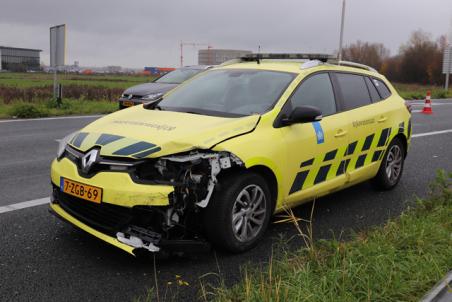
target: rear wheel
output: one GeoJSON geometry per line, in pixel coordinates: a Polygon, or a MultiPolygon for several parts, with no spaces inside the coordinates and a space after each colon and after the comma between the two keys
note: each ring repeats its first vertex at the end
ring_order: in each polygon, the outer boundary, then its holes
{"type": "Polygon", "coordinates": [[[388,147],[380,166],[379,170],[377,174],[373,180],[373,182],[379,189],[388,190],[393,189],[398,183],[401,177],[403,171],[405,155],[405,146],[400,138],[395,138],[388,147]]]}
{"type": "Polygon", "coordinates": [[[264,234],[268,226],[272,210],[271,194],[265,181],[260,175],[252,173],[244,173],[223,178],[218,185],[213,196],[204,212],[204,222],[207,237],[211,242],[220,247],[232,252],[241,252],[249,249],[255,246],[264,234]]]}

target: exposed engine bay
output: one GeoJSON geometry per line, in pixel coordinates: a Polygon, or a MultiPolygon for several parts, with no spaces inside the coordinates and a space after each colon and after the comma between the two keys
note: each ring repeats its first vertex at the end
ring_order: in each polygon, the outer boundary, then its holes
{"type": "Polygon", "coordinates": [[[228,152],[207,152],[196,151],[182,155],[167,156],[142,164],[135,172],[137,179],[143,181],[150,180],[155,183],[172,185],[175,191],[169,195],[169,206],[164,207],[148,206],[139,206],[133,207],[137,212],[133,220],[136,224],[132,223],[116,234],[116,238],[121,242],[137,248],[143,248],[152,252],[158,252],[161,246],[169,250],[176,249],[180,244],[186,250],[187,245],[191,245],[195,248],[203,244],[202,233],[202,226],[200,212],[208,205],[218,181],[217,177],[221,171],[243,166],[243,162],[236,156],[228,152]]]}

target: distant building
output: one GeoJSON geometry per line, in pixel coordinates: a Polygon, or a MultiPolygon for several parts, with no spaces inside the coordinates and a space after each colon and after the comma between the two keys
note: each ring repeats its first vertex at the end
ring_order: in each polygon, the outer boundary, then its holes
{"type": "Polygon", "coordinates": [[[223,63],[229,60],[238,58],[253,52],[245,50],[220,49],[202,49],[198,51],[198,65],[218,65],[223,63]]]}
{"type": "Polygon", "coordinates": [[[10,47],[0,46],[0,70],[2,69],[10,71],[16,71],[39,70],[40,68],[40,54],[41,50],[35,49],[31,49],[10,47]]]}
{"type": "Polygon", "coordinates": [[[106,68],[106,72],[109,73],[113,74],[116,73],[120,73],[122,71],[122,67],[120,66],[107,66],[106,68]]]}

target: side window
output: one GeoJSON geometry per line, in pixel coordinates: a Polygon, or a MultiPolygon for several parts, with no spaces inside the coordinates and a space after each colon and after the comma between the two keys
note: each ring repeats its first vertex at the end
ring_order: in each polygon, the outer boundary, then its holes
{"type": "Polygon", "coordinates": [[[313,106],[318,108],[322,111],[322,115],[325,116],[330,115],[336,113],[336,106],[334,94],[332,84],[328,73],[322,73],[311,76],[307,79],[300,85],[292,96],[290,101],[293,108],[304,105],[313,106]]]}
{"type": "Polygon", "coordinates": [[[367,77],[365,77],[365,79],[372,101],[373,102],[377,102],[381,100],[382,99],[379,94],[377,90],[371,80],[367,77]]]}
{"type": "Polygon", "coordinates": [[[341,73],[336,73],[337,82],[342,93],[344,109],[348,110],[371,104],[370,96],[363,76],[353,74],[341,73]]]}
{"type": "Polygon", "coordinates": [[[373,78],[372,80],[376,87],[379,93],[383,100],[384,99],[385,99],[392,95],[389,89],[383,81],[373,78]]]}

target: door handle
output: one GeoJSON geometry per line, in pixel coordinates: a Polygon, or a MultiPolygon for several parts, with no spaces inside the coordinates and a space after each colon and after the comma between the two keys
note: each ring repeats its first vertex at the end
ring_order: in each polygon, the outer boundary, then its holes
{"type": "Polygon", "coordinates": [[[346,135],[347,133],[347,131],[345,130],[339,129],[335,135],[335,137],[341,137],[346,135]]]}
{"type": "Polygon", "coordinates": [[[381,123],[387,120],[388,118],[386,116],[382,116],[376,121],[379,123],[381,123]]]}

